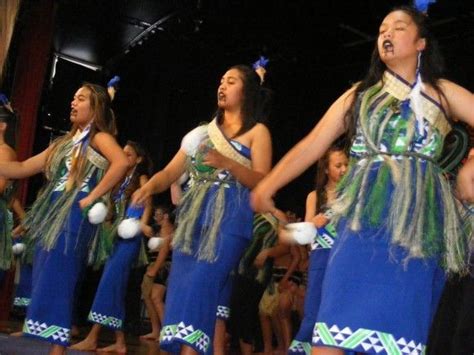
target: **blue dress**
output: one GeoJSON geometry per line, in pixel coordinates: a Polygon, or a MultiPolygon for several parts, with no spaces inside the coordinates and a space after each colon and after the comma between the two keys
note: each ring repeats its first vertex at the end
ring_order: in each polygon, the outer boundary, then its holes
{"type": "Polygon", "coordinates": [[[93,238],[97,228],[89,222],[79,205],[79,201],[88,195],[91,190],[97,185],[107,165],[107,160],[98,153],[89,147],[87,151],[87,173],[83,180],[82,185],[70,191],[66,190],[66,185],[70,163],[70,155],[66,152],[72,148],[67,142],[64,149],[58,149],[56,154],[63,154],[58,166],[52,166],[53,177],[31,209],[31,217],[33,221],[29,226],[29,232],[32,240],[36,241],[36,247],[33,264],[32,296],[23,327],[23,331],[26,336],[34,337],[54,344],[69,346],[74,301],[78,279],[87,262],[93,238]],[[54,223],[58,223],[60,227],[60,232],[53,236],[55,240],[52,247],[46,245],[45,237],[54,223]],[[61,218],[65,215],[66,219],[61,218]]]}
{"type": "Polygon", "coordinates": [[[356,102],[356,109],[359,114],[356,135],[351,151],[350,169],[339,185],[339,197],[332,206],[337,224],[337,238],[330,253],[322,289],[321,302],[313,335],[313,345],[335,347],[366,354],[407,354],[420,355],[425,353],[428,333],[444,284],[446,271],[460,271],[466,267],[468,233],[465,232],[459,207],[455,202],[448,184],[436,162],[441,153],[444,138],[451,129],[441,106],[426,94],[421,94],[422,117],[415,115],[407,99],[412,87],[395,74],[387,71],[383,81],[361,93],[356,102]]]}
{"type": "MultiPolygon", "coordinates": [[[[192,253],[187,253],[175,248],[168,283],[164,322],[160,337],[160,346],[163,350],[173,353],[179,352],[181,345],[188,345],[201,354],[212,354],[212,340],[214,333],[216,318],[216,311],[225,291],[230,272],[236,267],[244,250],[249,243],[252,233],[253,214],[249,201],[249,190],[241,185],[226,172],[219,173],[222,180],[216,179],[212,180],[202,203],[192,238],[192,253]],[[200,245],[206,237],[206,231],[210,229],[209,221],[213,219],[211,207],[217,198],[219,191],[224,194],[224,213],[219,226],[215,249],[215,259],[211,261],[203,260],[199,258],[200,245]]],[[[250,157],[250,149],[232,140],[232,145],[236,151],[245,156],[250,157]]],[[[195,188],[200,188],[199,184],[204,184],[208,181],[194,180],[195,188]]],[[[182,216],[182,210],[178,215],[178,229],[182,216]]],[[[193,169],[197,162],[193,161],[193,169]]],[[[177,230],[175,238],[179,237],[177,230]]]]}
{"type": "Polygon", "coordinates": [[[288,354],[311,354],[311,346],[313,330],[318,313],[321,300],[321,295],[322,285],[325,273],[330,250],[336,238],[336,234],[333,226],[330,224],[325,227],[318,228],[318,232],[311,246],[311,251],[309,260],[308,275],[308,283],[305,294],[304,309],[304,316],[297,333],[288,350],[288,354]]]}
{"type": "Polygon", "coordinates": [[[91,322],[105,326],[114,330],[122,330],[125,318],[125,300],[129,278],[131,268],[137,260],[142,247],[142,235],[141,233],[130,239],[123,239],[115,235],[116,227],[125,217],[128,200],[126,190],[129,185],[133,175],[129,175],[122,183],[118,191],[114,196],[114,202],[116,213],[115,221],[111,229],[108,234],[112,233],[114,239],[112,251],[105,265],[103,272],[88,318],[91,322]]]}
{"type": "Polygon", "coordinates": [[[139,255],[142,242],[142,234],[130,239],[126,239],[117,238],[114,244],[113,251],[105,266],[88,318],[89,321],[105,326],[114,330],[122,330],[123,324],[125,317],[125,299],[131,266],[137,261],[139,255]]]}
{"type": "Polygon", "coordinates": [[[32,277],[32,265],[25,263],[20,265],[20,278],[19,283],[16,289],[13,305],[17,307],[28,307],[31,301],[32,277]]]}

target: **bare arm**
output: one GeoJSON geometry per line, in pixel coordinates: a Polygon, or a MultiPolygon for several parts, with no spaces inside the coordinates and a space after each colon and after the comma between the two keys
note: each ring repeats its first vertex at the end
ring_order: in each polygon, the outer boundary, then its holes
{"type": "Polygon", "coordinates": [[[474,97],[473,93],[458,85],[454,83],[447,80],[440,80],[440,87],[444,94],[447,101],[446,107],[451,117],[455,120],[459,120],[465,123],[474,128],[474,97]]]}
{"type": "Polygon", "coordinates": [[[272,146],[270,132],[263,124],[258,124],[251,130],[252,136],[250,148],[251,148],[251,152],[252,168],[250,169],[235,161],[222,155],[215,150],[211,149],[206,156],[204,163],[215,168],[224,169],[230,172],[240,183],[249,188],[255,187],[258,183],[271,169],[272,158],[272,146]]]}
{"type": "Polygon", "coordinates": [[[306,201],[305,218],[304,220],[307,222],[311,222],[312,218],[316,215],[316,208],[317,196],[316,191],[313,190],[313,191],[308,194],[307,197],[306,201]]]}
{"type": "MultiPolygon", "coordinates": [[[[8,145],[2,144],[4,145],[0,145],[0,162],[11,162],[16,161],[16,154],[12,148],[11,149],[8,145]]],[[[0,177],[0,193],[3,193],[8,183],[8,179],[6,179],[2,177],[0,177]]]]}
{"type": "Polygon", "coordinates": [[[151,277],[155,277],[158,272],[161,268],[165,262],[167,257],[170,252],[171,248],[171,239],[171,237],[164,238],[165,240],[164,244],[161,246],[159,251],[158,256],[154,263],[149,266],[147,270],[147,275],[151,277]]]}
{"type": "MultiPolygon", "coordinates": [[[[141,218],[141,222],[142,226],[144,226],[148,225],[148,223],[151,217],[152,211],[152,199],[150,196],[145,202],[145,206],[144,211],[141,218]]],[[[144,186],[149,180],[147,176],[145,175],[141,175],[140,178],[140,187],[144,186]]]]}
{"type": "Polygon", "coordinates": [[[153,194],[159,193],[165,190],[185,172],[187,157],[185,152],[181,149],[180,149],[164,169],[155,174],[147,183],[133,194],[132,203],[137,204],[142,203],[153,194]]]}
{"type": "Polygon", "coordinates": [[[457,178],[457,183],[456,190],[457,188],[458,197],[462,200],[464,200],[470,203],[474,203],[474,157],[469,157],[467,161],[458,173],[457,178]]]}
{"type": "Polygon", "coordinates": [[[80,201],[81,208],[85,208],[109,191],[118,183],[122,180],[128,168],[128,160],[122,149],[118,144],[113,136],[103,132],[99,132],[94,137],[92,143],[109,162],[110,164],[104,176],[94,189],[89,194],[89,195],[80,201]]]}
{"type": "Polygon", "coordinates": [[[280,282],[280,286],[285,289],[289,280],[291,276],[296,269],[300,261],[301,257],[298,247],[294,245],[290,247],[291,257],[291,261],[290,265],[287,270],[287,271],[280,282]]]}
{"type": "Polygon", "coordinates": [[[173,205],[176,206],[178,205],[181,199],[182,195],[182,191],[181,187],[178,182],[173,182],[170,187],[171,200],[173,205]]]}
{"type": "Polygon", "coordinates": [[[44,169],[49,152],[49,147],[42,152],[22,162],[14,161],[0,162],[0,175],[8,179],[23,179],[41,172],[44,169]]]}
{"type": "Polygon", "coordinates": [[[20,221],[24,218],[26,214],[19,200],[16,197],[12,200],[12,204],[11,204],[13,211],[16,215],[17,217],[20,221]]]}
{"type": "Polygon", "coordinates": [[[272,211],[274,207],[271,197],[275,192],[301,174],[312,164],[319,159],[335,140],[345,132],[344,118],[354,98],[354,87],[345,93],[335,101],[320,121],[311,132],[291,149],[280,161],[275,167],[259,184],[254,190],[252,196],[252,203],[255,210],[261,212],[272,211]]]}

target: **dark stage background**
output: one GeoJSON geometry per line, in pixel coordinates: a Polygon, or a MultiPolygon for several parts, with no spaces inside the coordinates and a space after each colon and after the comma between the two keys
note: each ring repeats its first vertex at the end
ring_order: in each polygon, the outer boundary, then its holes
{"type": "MultiPolygon", "coordinates": [[[[379,24],[389,9],[406,1],[363,0],[359,1],[270,0],[266,1],[204,0],[159,1],[155,0],[57,0],[55,4],[53,42],[39,111],[34,149],[36,153],[46,147],[52,134],[69,129],[69,105],[73,94],[83,80],[104,84],[114,75],[122,76],[121,86],[114,103],[119,125],[121,144],[130,139],[143,143],[151,154],[156,170],[162,168],[178,149],[181,137],[198,123],[211,118],[216,104],[216,91],[220,77],[229,66],[240,63],[250,64],[262,54],[270,58],[266,84],[274,90],[274,108],[268,122],[273,138],[275,162],[312,128],[332,102],[353,83],[360,79],[367,68],[379,24]]],[[[447,64],[447,77],[474,91],[474,0],[440,0],[429,9],[433,31],[440,42],[447,64]]],[[[278,206],[303,214],[305,197],[312,188],[314,169],[309,169],[305,174],[280,192],[277,198],[278,206]]],[[[18,42],[24,39],[21,34],[33,6],[40,1],[24,0],[16,31],[10,63],[14,63],[18,42]]],[[[40,179],[33,179],[29,194],[30,202],[40,183],[40,179]]],[[[10,64],[8,79],[13,82],[14,65],[10,64]]],[[[158,200],[169,199],[166,194],[158,200]]]]}

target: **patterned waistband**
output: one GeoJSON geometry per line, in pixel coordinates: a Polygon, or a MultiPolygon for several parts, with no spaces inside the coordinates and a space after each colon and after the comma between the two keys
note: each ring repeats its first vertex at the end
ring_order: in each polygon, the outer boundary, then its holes
{"type": "Polygon", "coordinates": [[[392,157],[396,159],[401,159],[406,157],[410,158],[414,158],[427,161],[433,164],[438,165],[438,162],[433,159],[432,157],[422,154],[415,152],[407,152],[399,153],[391,152],[376,151],[369,153],[359,155],[362,159],[367,158],[373,158],[379,156],[384,156],[384,155],[392,157]]]}

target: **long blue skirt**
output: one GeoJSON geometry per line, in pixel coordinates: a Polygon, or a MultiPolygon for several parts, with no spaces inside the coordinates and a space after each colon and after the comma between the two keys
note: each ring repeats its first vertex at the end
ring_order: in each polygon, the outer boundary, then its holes
{"type": "Polygon", "coordinates": [[[218,319],[225,321],[229,320],[231,312],[230,303],[231,296],[233,288],[235,276],[232,272],[227,278],[223,289],[219,297],[216,315],[218,319]]]}
{"type": "Polygon", "coordinates": [[[383,227],[376,229],[364,225],[361,232],[354,232],[346,228],[343,220],[338,231],[339,236],[331,250],[322,289],[322,299],[313,334],[313,346],[330,346],[367,354],[424,354],[429,330],[445,281],[445,275],[435,259],[414,259],[406,260],[406,251],[402,248],[391,245],[389,233],[383,227]]]}
{"type": "Polygon", "coordinates": [[[49,251],[37,246],[33,263],[33,281],[32,296],[23,328],[23,334],[63,346],[69,345],[75,291],[79,276],[87,262],[88,248],[96,227],[91,225],[83,215],[78,202],[86,194],[80,193],[72,207],[69,219],[58,237],[55,247],[49,251]]]}
{"type": "Polygon", "coordinates": [[[288,351],[288,354],[311,354],[311,344],[313,331],[319,309],[321,298],[321,291],[330,249],[326,248],[327,249],[316,249],[311,252],[310,257],[308,271],[308,283],[305,294],[304,309],[304,316],[297,334],[292,342],[288,351]]]}
{"type": "Polygon", "coordinates": [[[14,300],[14,306],[19,307],[28,307],[31,301],[32,281],[32,265],[28,264],[20,264],[20,276],[19,283],[16,289],[14,300]]]}
{"type": "Polygon", "coordinates": [[[193,255],[184,254],[178,251],[173,251],[173,258],[169,280],[165,310],[164,325],[161,332],[160,345],[163,350],[173,353],[178,353],[182,344],[188,345],[201,354],[212,354],[212,341],[214,333],[216,318],[216,311],[231,270],[237,265],[242,254],[249,242],[249,238],[239,235],[220,232],[217,250],[217,260],[213,262],[200,261],[193,255]]]}
{"type": "Polygon", "coordinates": [[[113,251],[106,263],[94,300],[88,319],[90,321],[115,330],[121,330],[125,317],[125,297],[131,268],[136,261],[139,255],[142,240],[142,236],[139,235],[133,238],[125,240],[121,238],[117,238],[115,242],[113,251]]]}

